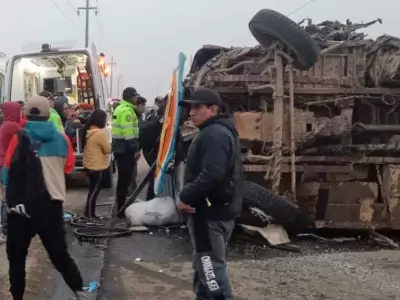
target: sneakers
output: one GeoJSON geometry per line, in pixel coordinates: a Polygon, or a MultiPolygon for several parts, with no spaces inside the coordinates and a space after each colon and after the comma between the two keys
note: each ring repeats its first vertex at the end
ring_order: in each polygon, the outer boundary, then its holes
{"type": "Polygon", "coordinates": [[[75,296],[76,300],[81,300],[86,299],[89,297],[82,291],[77,291],[75,294],[75,296]]]}

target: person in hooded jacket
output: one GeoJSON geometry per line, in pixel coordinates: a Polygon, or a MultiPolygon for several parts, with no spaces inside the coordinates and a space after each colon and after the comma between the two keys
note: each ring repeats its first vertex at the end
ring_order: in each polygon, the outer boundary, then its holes
{"type": "MultiPolygon", "coordinates": [[[[150,115],[146,119],[142,124],[140,128],[140,133],[139,137],[140,143],[144,157],[149,166],[152,166],[157,159],[159,147],[161,133],[162,131],[164,115],[166,103],[167,103],[168,95],[164,97],[156,97],[155,102],[158,107],[157,113],[150,115]]],[[[155,177],[153,171],[149,181],[146,196],[146,200],[150,200],[155,197],[154,188],[155,177]]]]}
{"type": "Polygon", "coordinates": [[[3,122],[0,127],[0,168],[3,166],[5,154],[9,145],[12,136],[23,128],[20,126],[21,116],[21,107],[19,103],[14,101],[10,101],[3,104],[3,122]]]}
{"type": "Polygon", "coordinates": [[[105,128],[107,120],[107,115],[105,111],[101,110],[95,110],[88,119],[84,131],[85,138],[83,141],[83,165],[87,173],[89,180],[89,190],[86,203],[85,216],[88,218],[98,218],[95,213],[97,199],[101,188],[102,179],[105,171],[109,166],[109,156],[111,153],[111,145],[108,136],[102,129],[105,128]]]}
{"type": "MultiPolygon", "coordinates": [[[[22,128],[20,124],[21,118],[21,107],[19,103],[11,101],[3,103],[3,122],[0,127],[0,170],[3,166],[4,162],[5,154],[10,143],[11,138],[15,133],[19,132],[22,128]]],[[[1,205],[1,217],[2,233],[6,236],[7,228],[7,213],[5,203],[5,199],[3,199],[1,205]]]]}
{"type": "Polygon", "coordinates": [[[8,230],[6,251],[9,262],[9,270],[10,290],[13,300],[23,300],[26,282],[26,258],[31,241],[35,234],[39,236],[54,266],[62,275],[66,283],[75,294],[77,300],[85,297],[83,290],[83,280],[78,268],[68,251],[65,224],[63,218],[63,203],[66,199],[65,174],[71,174],[75,165],[75,159],[72,147],[66,135],[58,131],[52,122],[48,122],[50,111],[49,101],[46,97],[34,96],[26,102],[25,111],[28,120],[24,130],[12,136],[4,160],[2,171],[2,181],[6,190],[8,213],[8,230]]]}
{"type": "Polygon", "coordinates": [[[54,109],[58,114],[60,116],[63,127],[65,128],[67,120],[67,114],[69,110],[68,104],[64,102],[66,101],[62,99],[56,99],[54,103],[54,109]]]}
{"type": "Polygon", "coordinates": [[[179,196],[178,207],[189,215],[188,226],[195,255],[193,263],[195,273],[193,286],[198,300],[232,300],[232,292],[227,270],[226,257],[226,246],[235,225],[235,220],[240,214],[242,210],[243,168],[241,160],[240,141],[232,118],[219,112],[222,105],[222,101],[218,93],[211,89],[202,87],[194,90],[191,95],[190,99],[183,100],[183,104],[190,105],[190,116],[192,121],[200,130],[189,147],[184,177],[184,184],[179,196]]]}

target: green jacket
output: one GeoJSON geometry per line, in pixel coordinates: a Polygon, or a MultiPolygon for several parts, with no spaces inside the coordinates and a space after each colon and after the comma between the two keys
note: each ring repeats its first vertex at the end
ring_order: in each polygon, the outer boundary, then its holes
{"type": "Polygon", "coordinates": [[[63,132],[64,132],[64,129],[61,118],[57,112],[54,108],[50,108],[50,115],[48,121],[53,123],[58,131],[63,132]]]}
{"type": "Polygon", "coordinates": [[[119,106],[115,109],[113,113],[112,130],[112,149],[113,153],[131,153],[133,154],[140,151],[139,138],[139,133],[138,120],[137,116],[135,112],[135,106],[128,101],[122,100],[119,106]]]}

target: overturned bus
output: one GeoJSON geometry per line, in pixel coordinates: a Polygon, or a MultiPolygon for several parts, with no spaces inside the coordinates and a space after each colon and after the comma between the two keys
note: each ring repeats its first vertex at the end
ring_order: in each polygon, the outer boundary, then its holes
{"type": "MultiPolygon", "coordinates": [[[[197,51],[185,84],[188,89],[203,86],[212,87],[220,93],[224,102],[224,110],[233,114],[243,147],[243,161],[247,179],[262,189],[267,197],[271,197],[271,189],[277,195],[286,195],[294,206],[298,207],[315,228],[377,228],[400,229],[400,38],[384,35],[375,40],[367,39],[360,29],[382,21],[378,19],[369,23],[354,24],[348,20],[345,25],[335,20],[315,24],[309,19],[296,23],[280,13],[265,9],[257,13],[249,23],[250,32],[261,45],[253,47],[235,47],[205,46],[197,51]]],[[[186,120],[181,128],[182,138],[190,136],[197,130],[186,120]]],[[[267,212],[271,203],[257,203],[267,212]]]]}

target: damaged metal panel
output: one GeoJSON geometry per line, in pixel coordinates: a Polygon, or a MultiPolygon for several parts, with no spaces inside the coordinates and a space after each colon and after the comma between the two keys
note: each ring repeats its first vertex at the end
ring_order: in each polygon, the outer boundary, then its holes
{"type": "Polygon", "coordinates": [[[388,203],[387,212],[389,216],[391,225],[395,229],[400,229],[400,169],[400,165],[396,165],[390,164],[392,165],[386,165],[382,167],[382,175],[383,189],[387,196],[388,203]]]}
{"type": "MultiPolygon", "coordinates": [[[[309,25],[301,25],[319,46],[319,58],[302,70],[296,69],[296,57],[287,52],[289,41],[279,41],[267,47],[234,47],[216,52],[192,69],[185,84],[188,88],[203,86],[211,87],[220,93],[228,112],[234,115],[237,129],[242,142],[244,168],[249,177],[259,177],[255,182],[259,183],[265,180],[265,186],[272,187],[274,191],[291,195],[294,202],[315,221],[316,226],[348,228],[364,228],[372,225],[378,228],[400,228],[400,144],[398,140],[400,120],[400,38],[383,36],[375,40],[366,39],[366,35],[358,31],[377,22],[361,23],[330,21],[313,24],[310,18],[309,25]]],[[[304,38],[303,48],[309,40],[304,38]]],[[[304,54],[303,60],[311,58],[304,54]]]]}
{"type": "Polygon", "coordinates": [[[367,182],[338,182],[330,184],[318,182],[307,182],[300,185],[298,191],[298,204],[303,210],[309,214],[310,218],[318,222],[319,226],[330,226],[333,224],[345,224],[353,228],[360,225],[365,228],[371,225],[381,224],[385,223],[385,208],[383,204],[378,202],[379,191],[377,183],[367,182]]]}

